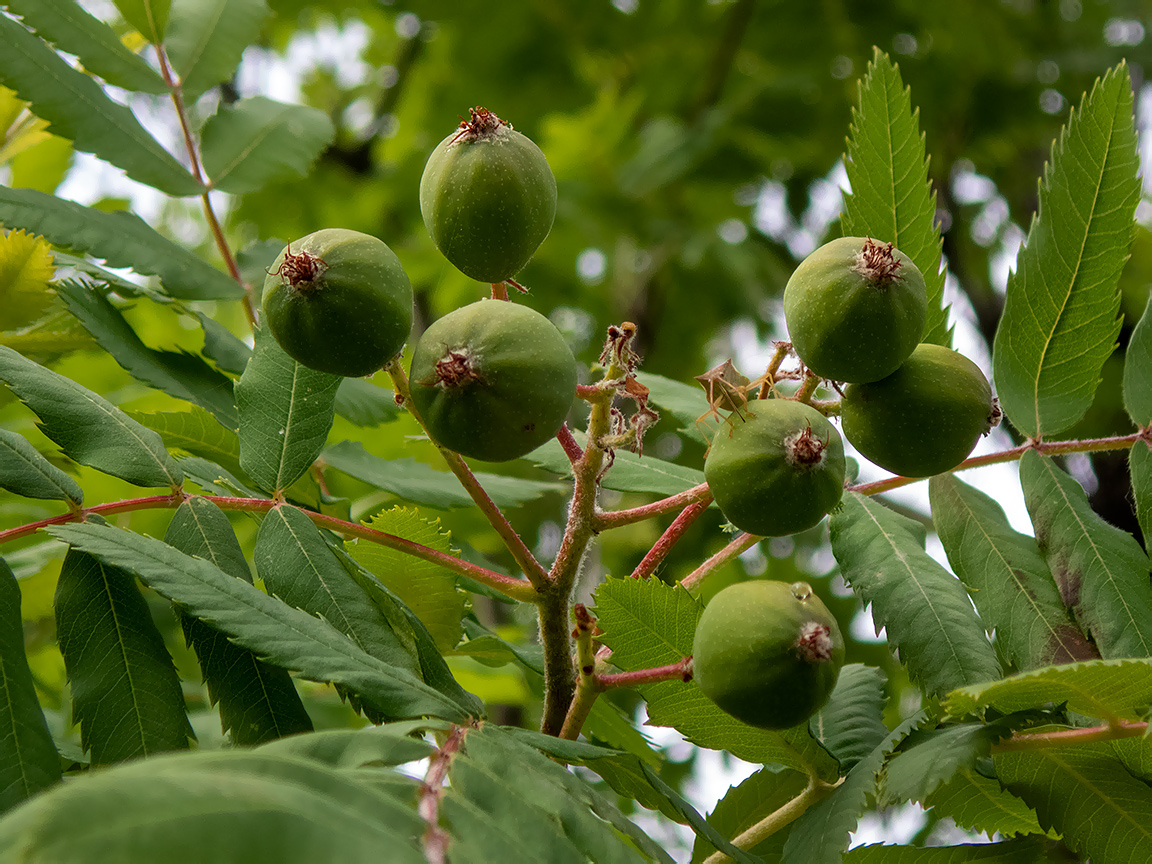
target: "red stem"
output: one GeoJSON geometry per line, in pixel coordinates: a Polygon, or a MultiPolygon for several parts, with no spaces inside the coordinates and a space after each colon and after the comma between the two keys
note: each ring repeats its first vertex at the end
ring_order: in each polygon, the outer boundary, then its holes
{"type": "Polygon", "coordinates": [[[659,667],[617,673],[601,674],[597,676],[599,686],[605,690],[620,687],[636,686],[674,680],[691,681],[693,676],[692,669],[692,657],[687,657],[678,662],[659,667]]]}
{"type": "Polygon", "coordinates": [[[444,794],[443,787],[452,759],[462,745],[465,733],[465,727],[454,726],[445,743],[430,760],[429,767],[419,793],[418,814],[427,827],[421,839],[426,861],[430,864],[444,864],[451,839],[449,835],[439,824],[439,803],[444,794]]]}
{"type": "Polygon", "coordinates": [[[1007,752],[1041,749],[1045,747],[1105,740],[1113,740],[1146,735],[1149,723],[1121,720],[1114,723],[1091,727],[1035,733],[1018,733],[1009,738],[992,745],[992,754],[1007,752]]]}
{"type": "Polygon", "coordinates": [[[569,459],[571,463],[575,464],[583,458],[584,452],[574,437],[566,422],[561,427],[556,436],[569,459]]]}
{"type": "Polygon", "coordinates": [[[646,579],[650,577],[675,544],[695,521],[701,515],[708,509],[708,502],[699,501],[687,506],[676,518],[652,547],[631,575],[634,579],[646,579]]]}
{"type": "Polygon", "coordinates": [[[695,503],[709,504],[713,499],[707,484],[701,484],[685,491],[650,504],[628,509],[597,514],[597,531],[623,526],[679,510],[695,503]]]}

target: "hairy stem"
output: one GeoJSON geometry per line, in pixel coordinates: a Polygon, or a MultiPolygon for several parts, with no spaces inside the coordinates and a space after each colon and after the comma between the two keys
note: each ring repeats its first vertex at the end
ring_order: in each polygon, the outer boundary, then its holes
{"type": "Polygon", "coordinates": [[[682,580],[681,584],[689,591],[694,590],[705,578],[760,541],[763,537],[745,533],[741,533],[721,550],[709,558],[682,580]]]}
{"type": "Polygon", "coordinates": [[[576,626],[572,634],[576,644],[576,660],[577,674],[575,694],[570,704],[558,737],[570,740],[578,738],[581,729],[602,689],[599,685],[596,674],[596,660],[593,638],[595,627],[595,621],[584,605],[578,602],[573,609],[576,626]]]}
{"type": "Polygon", "coordinates": [[[617,673],[606,673],[598,675],[597,679],[600,689],[604,690],[622,687],[631,687],[667,681],[678,680],[685,682],[691,681],[693,676],[691,657],[687,657],[674,663],[663,666],[617,673]]]}
{"type": "Polygon", "coordinates": [[[444,792],[443,786],[452,760],[462,745],[465,733],[465,727],[454,726],[443,746],[432,756],[423,782],[420,788],[417,811],[426,826],[422,839],[425,858],[429,864],[442,864],[446,862],[450,836],[439,824],[439,805],[444,792]]]}
{"type": "Polygon", "coordinates": [[[653,517],[680,510],[695,503],[711,504],[712,496],[707,484],[701,484],[685,491],[650,504],[628,509],[596,514],[596,529],[601,531],[639,522],[653,517]]]}
{"type": "MultiPolygon", "coordinates": [[[[749,828],[732,840],[733,845],[744,850],[751,849],[764,840],[799,817],[810,807],[824,798],[842,783],[843,779],[834,784],[826,783],[814,775],[810,775],[809,784],[801,793],[749,828]]],[[[718,864],[732,860],[727,854],[717,851],[705,859],[704,864],[718,864]]]]}
{"type": "MultiPolygon", "coordinates": [[[[539,590],[547,585],[548,577],[546,572],[508,521],[504,514],[482,487],[462,457],[436,443],[429,435],[450,469],[497,533],[510,553],[533,587],[539,590]]],[[[384,368],[391,378],[404,406],[426,433],[428,429],[412,402],[407,377],[398,359],[394,359],[384,368]]]]}
{"type": "Polygon", "coordinates": [[[633,579],[648,579],[671,550],[675,544],[708,507],[708,501],[698,501],[687,506],[675,519],[651,548],[631,575],[633,579]]]}

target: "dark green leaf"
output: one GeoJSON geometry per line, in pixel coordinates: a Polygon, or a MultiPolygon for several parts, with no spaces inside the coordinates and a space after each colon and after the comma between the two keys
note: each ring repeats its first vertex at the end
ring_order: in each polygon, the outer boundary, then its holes
{"type": "Polygon", "coordinates": [[[960,768],[972,769],[977,760],[990,754],[991,745],[1000,738],[1011,735],[1010,729],[972,723],[912,732],[901,745],[900,752],[890,759],[886,766],[880,804],[884,806],[905,801],[923,802],[943,784],[949,782],[960,768]]]}
{"type": "MultiPolygon", "coordinates": [[[[311,731],[312,723],[301,702],[291,678],[285,670],[262,662],[254,653],[231,642],[226,635],[204,623],[181,612],[179,616],[187,642],[196,652],[211,699],[219,705],[222,729],[231,733],[232,742],[244,745],[257,744],[297,733],[311,731]]],[[[201,497],[190,497],[176,510],[164,540],[180,552],[205,559],[236,578],[251,582],[248,565],[227,516],[213,503],[201,497]]]]}
{"type": "Polygon", "coordinates": [[[1137,719],[1152,705],[1152,659],[1132,659],[1094,660],[1029,671],[1002,680],[959,689],[950,694],[944,704],[949,713],[958,716],[975,712],[990,705],[1005,713],[1043,706],[1048,703],[1066,703],[1071,710],[1084,715],[1106,719],[1120,718],[1137,719]]]}
{"type": "Polygon", "coordinates": [[[1023,670],[1099,657],[1098,651],[1071,620],[1059,591],[1034,538],[1012,530],[998,502],[948,473],[930,479],[929,486],[934,523],[953,569],[967,587],[982,618],[997,633],[997,644],[1014,665],[1023,670]]]}
{"type": "Polygon", "coordinates": [[[274,492],[284,490],[305,473],[320,453],[334,419],[333,402],[341,377],[309,369],[290,358],[264,328],[255,330],[255,352],[235,388],[236,401],[240,414],[240,464],[247,474],[266,491],[274,492]]]}
{"type": "Polygon", "coordinates": [[[40,706],[25,652],[21,610],[21,592],[15,576],[4,559],[0,558],[0,813],[9,810],[17,804],[58,782],[61,776],[60,760],[40,706]]]}
{"type": "MultiPolygon", "coordinates": [[[[613,464],[604,477],[601,485],[605,488],[618,491],[651,493],[668,497],[705,483],[702,471],[668,462],[649,455],[641,457],[626,450],[617,450],[613,464]]],[[[571,476],[571,462],[558,441],[552,439],[523,458],[561,476],[571,476]]],[[[573,436],[583,446],[585,436],[577,431],[573,436]]]]}
{"type": "Polygon", "coordinates": [[[128,108],[111,100],[93,79],[72,67],[46,44],[10,17],[0,15],[0,39],[6,50],[0,54],[0,81],[28,102],[36,115],[48,121],[52,132],[72,141],[75,149],[92,154],[124,170],[129,177],[173,196],[198,195],[202,186],[140,124],[128,108]]]}
{"type": "Polygon", "coordinates": [[[257,751],[260,755],[291,756],[316,761],[335,768],[358,768],[370,765],[395,765],[427,758],[434,750],[433,746],[422,738],[412,736],[429,730],[440,732],[447,731],[450,727],[441,721],[400,721],[381,726],[367,726],[361,729],[332,729],[314,733],[294,735],[264,744],[257,751]]]}
{"type": "Polygon", "coordinates": [[[1039,187],[1039,207],[1007,288],[1004,311],[995,336],[993,371],[1003,411],[1017,429],[1032,438],[1047,437],[1069,428],[1081,418],[1092,403],[1105,359],[1113,352],[1120,327],[1118,281],[1132,239],[1135,209],[1140,197],[1137,142],[1133,126],[1133,92],[1127,67],[1123,62],[1095,84],[1059,136],[1039,187]]]}
{"type": "Polygon", "coordinates": [[[335,411],[341,416],[360,427],[374,427],[398,419],[403,411],[396,405],[393,392],[377,385],[371,381],[359,378],[344,378],[338,388],[335,401],[335,411]]]}
{"type": "Polygon", "coordinates": [[[214,188],[237,194],[259,190],[271,182],[305,176],[325,148],[331,143],[335,130],[327,114],[313,107],[284,104],[258,96],[229,105],[222,103],[217,113],[205,124],[202,134],[203,163],[214,188]]]}
{"type": "Polygon", "coordinates": [[[168,89],[163,80],[144,59],[128,50],[108,25],[90,14],[74,0],[6,0],[5,5],[43,38],[55,44],[58,49],[76,56],[86,71],[101,77],[110,84],[126,89],[156,94],[168,93],[168,89]]]}
{"type": "Polygon", "coordinates": [[[188,411],[148,413],[129,412],[129,417],[160,434],[168,450],[179,450],[215,462],[234,474],[242,473],[239,463],[239,439],[235,432],[222,426],[211,414],[196,405],[188,411]]]}
{"type": "Polygon", "coordinates": [[[19,495],[33,498],[68,501],[78,506],[83,502],[83,491],[73,479],[46,459],[21,435],[0,428],[0,487],[19,495]]]}
{"type": "Polygon", "coordinates": [[[929,160],[926,155],[924,134],[919,127],[919,109],[912,110],[910,89],[903,84],[898,67],[877,47],[860,86],[858,106],[853,109],[845,166],[852,192],[845,195],[842,222],[845,236],[866,236],[894,244],[897,249],[910,257],[924,277],[928,298],[928,313],[922,340],[950,347],[952,337],[947,323],[948,311],[943,302],[945,276],[940,267],[942,242],[936,221],[936,199],[928,179],[929,160]]]}
{"type": "Polygon", "coordinates": [[[853,767],[844,780],[830,795],[811,807],[795,822],[785,845],[782,861],[786,864],[840,864],[842,853],[847,849],[850,832],[854,829],[867,804],[869,797],[875,795],[878,777],[887,756],[906,736],[924,720],[925,712],[920,712],[892,731],[872,752],[853,767]]]}
{"type": "Polygon", "coordinates": [[[164,42],[173,70],[178,76],[185,100],[190,104],[211,87],[231,78],[245,48],[256,40],[269,11],[264,0],[174,0],[164,42]]]}
{"type": "Polygon", "coordinates": [[[1152,849],[1152,787],[1128,773],[1112,751],[1110,742],[1081,743],[1069,746],[1052,746],[1041,749],[1005,752],[993,756],[998,779],[1007,789],[1036,809],[1041,826],[1057,830],[1071,849],[1095,861],[1111,864],[1145,864],[1152,849]]]}
{"type": "Polygon", "coordinates": [[[19,398],[39,416],[43,431],[76,461],[140,486],[160,486],[179,487],[183,478],[182,472],[165,449],[159,435],[136,422],[111,403],[73,381],[28,360],[5,346],[0,346],[0,377],[19,398]]]}
{"type": "MultiPolygon", "coordinates": [[[[672,664],[692,654],[696,623],[702,607],[682,586],[669,586],[657,580],[609,579],[596,590],[596,613],[604,644],[612,648],[611,663],[626,671],[672,664]]],[[[726,750],[745,761],[778,764],[819,773],[821,777],[836,778],[836,761],[811,737],[806,724],[778,732],[751,727],[723,712],[693,683],[668,681],[640,687],[648,706],[649,724],[674,727],[699,746],[726,750]]]]}
{"type": "Polygon", "coordinates": [[[843,859],[846,864],[970,864],[1041,864],[1050,860],[1046,849],[1030,841],[1020,840],[1006,842],[967,844],[943,847],[925,848],[910,846],[876,845],[858,847],[848,852],[843,859]]]}
{"type": "Polygon", "coordinates": [[[1124,405],[1132,421],[1139,426],[1146,427],[1152,424],[1152,387],[1148,386],[1152,378],[1152,295],[1151,293],[1144,312],[1131,334],[1124,356],[1124,367],[1122,385],[1124,405]]]}
{"type": "Polygon", "coordinates": [[[210,412],[225,427],[235,430],[240,423],[234,401],[232,380],[212,368],[200,356],[184,352],[158,350],[147,347],[121,314],[108,300],[105,295],[83,281],[67,280],[56,285],[57,292],[71,312],[100,345],[127,371],[136,379],[173,397],[191,402],[210,412]]]}
{"type": "Polygon", "coordinates": [[[845,773],[877,747],[889,731],[883,721],[885,675],[882,669],[856,664],[849,664],[843,667],[828,702],[809,721],[809,728],[813,736],[839,761],[841,774],[845,773]]]}
{"type": "Polygon", "coordinates": [[[197,312],[197,316],[204,332],[204,345],[202,353],[222,370],[235,375],[242,375],[253,350],[245,343],[229,331],[226,327],[203,313],[197,312]]]}
{"type": "Polygon", "coordinates": [[[402,718],[432,716],[460,722],[469,719],[467,710],[407,671],[390,666],[363,652],[331,625],[297,609],[292,608],[201,559],[189,557],[162,542],[107,526],[75,524],[53,527],[49,533],[96,556],[108,563],[131,570],[150,586],[185,609],[189,614],[230,635],[235,643],[256,653],[267,661],[314,680],[341,683],[357,693],[384,716],[402,718]]]}
{"type": "Polygon", "coordinates": [[[1001,673],[995,653],[961,583],[924,552],[921,527],[874,500],[855,493],[846,493],[830,521],[832,549],[844,578],[864,603],[871,603],[876,627],[886,627],[890,646],[898,650],[903,663],[928,692],[940,695],[956,686],[999,678],[1001,673]]]}
{"type": "Polygon", "coordinates": [[[1035,813],[1020,799],[1003,789],[998,781],[986,777],[972,769],[960,767],[949,781],[940,786],[925,802],[925,806],[931,806],[939,817],[950,816],[962,828],[991,834],[998,832],[1006,837],[1021,834],[1043,834],[1035,813]]]}
{"type": "Polygon", "coordinates": [[[150,42],[157,45],[161,43],[166,29],[171,0],[113,0],[114,4],[125,20],[150,42]]]}
{"type": "Polygon", "coordinates": [[[1152,537],[1152,445],[1136,443],[1131,449],[1129,455],[1129,466],[1136,513],[1144,538],[1152,537]]]}
{"type": "MultiPolygon", "coordinates": [[[[730,788],[708,817],[708,821],[721,836],[733,839],[802,793],[808,784],[810,778],[804,773],[790,770],[782,771],[765,768],[753,774],[738,785],[730,788]]],[[[748,848],[748,852],[768,860],[778,860],[789,832],[786,827],[758,843],[748,848]]],[[[693,849],[692,864],[699,864],[715,851],[716,847],[698,834],[693,849]]]]}
{"type": "MultiPolygon", "coordinates": [[[[325,464],[394,494],[405,501],[441,509],[475,506],[473,500],[462,488],[454,475],[409,458],[388,460],[368,453],[359,442],[342,441],[326,449],[321,456],[325,464]]],[[[551,493],[562,493],[568,490],[567,484],[529,480],[477,471],[475,476],[494,502],[500,507],[517,507],[551,493]]]]}
{"type": "Polygon", "coordinates": [[[73,548],[66,555],[57,585],[55,603],[57,632],[71,690],[74,719],[80,724],[83,745],[95,766],[188,747],[192,731],[186,716],[180,682],[162,638],[130,571],[73,548]]]}
{"type": "Polygon", "coordinates": [[[87,207],[30,189],[18,189],[0,186],[0,222],[35,232],[54,244],[87,253],[104,260],[109,267],[129,267],[138,273],[160,277],[164,293],[175,298],[189,300],[235,300],[242,296],[243,288],[225,273],[211,266],[183,247],[162,236],[136,215],[123,211],[109,213],[87,207]]]}
{"type": "Polygon", "coordinates": [[[1150,561],[1133,536],[1109,524],[1093,511],[1081,486],[1050,459],[1030,450],[1020,461],[1021,484],[1038,543],[1061,592],[1063,601],[1094,641],[1102,657],[1146,657],[1152,654],[1152,585],[1149,581],[1150,561]]]}

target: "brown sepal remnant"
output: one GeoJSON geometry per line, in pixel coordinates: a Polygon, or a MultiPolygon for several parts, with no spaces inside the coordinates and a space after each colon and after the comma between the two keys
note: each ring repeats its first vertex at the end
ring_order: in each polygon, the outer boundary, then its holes
{"type": "Polygon", "coordinates": [[[602,440],[608,455],[601,477],[613,461],[615,447],[624,446],[641,456],[643,452],[643,438],[646,431],[659,420],[659,414],[647,406],[650,390],[636,379],[636,371],[641,359],[631,345],[637,330],[635,323],[626,321],[618,325],[609,325],[603,349],[598,359],[600,365],[623,373],[622,377],[614,378],[612,382],[616,395],[633,401],[638,409],[627,419],[622,411],[614,407],[610,409],[609,432],[602,440]]]}
{"type": "Polygon", "coordinates": [[[459,130],[450,143],[475,140],[491,137],[502,127],[512,128],[511,124],[499,118],[496,114],[481,106],[469,108],[470,119],[461,121],[457,130],[459,130]]]}
{"type": "Polygon", "coordinates": [[[892,243],[883,244],[875,242],[870,237],[865,240],[864,248],[857,255],[854,269],[864,277],[868,282],[878,285],[885,285],[898,278],[898,271],[902,264],[893,254],[894,247],[892,243]]]}
{"type": "Polygon", "coordinates": [[[290,244],[283,260],[274,271],[267,271],[280,277],[285,285],[299,291],[310,291],[318,287],[318,282],[328,267],[323,259],[308,252],[292,253],[290,244]]]}
{"type": "Polygon", "coordinates": [[[695,420],[698,425],[707,418],[715,418],[718,422],[722,419],[719,413],[720,409],[731,411],[743,419],[741,409],[745,408],[748,402],[747,389],[750,384],[749,379],[737,370],[729,358],[721,364],[694,379],[704,388],[710,409],[695,420]]]}
{"type": "Polygon", "coordinates": [[[466,349],[446,349],[444,355],[435,363],[435,372],[436,378],[432,385],[447,388],[460,387],[482,378],[475,366],[472,356],[466,349]]]}
{"type": "Polygon", "coordinates": [[[815,621],[808,621],[801,626],[800,633],[794,646],[800,658],[809,663],[819,663],[831,660],[833,651],[833,644],[830,627],[815,621]]]}
{"type": "Polygon", "coordinates": [[[812,434],[811,426],[809,425],[795,436],[785,440],[785,450],[787,462],[802,467],[814,467],[822,462],[828,442],[812,434]]]}

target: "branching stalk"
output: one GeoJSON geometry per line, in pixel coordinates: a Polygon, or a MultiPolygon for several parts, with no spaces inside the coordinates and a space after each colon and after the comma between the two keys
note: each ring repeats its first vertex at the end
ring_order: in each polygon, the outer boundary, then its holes
{"type": "Polygon", "coordinates": [[[1148,722],[1117,720],[1111,723],[1092,727],[1066,729],[1046,732],[1028,733],[1017,733],[992,745],[992,754],[1043,749],[1049,747],[1120,739],[1144,736],[1148,731],[1148,722]]]}
{"type": "Polygon", "coordinates": [[[687,590],[692,591],[709,575],[719,569],[740,554],[753,546],[763,538],[757,535],[741,533],[721,550],[709,558],[682,580],[681,583],[687,590]]]}
{"type": "Polygon", "coordinates": [[[648,579],[671,550],[674,545],[686,532],[701,514],[708,509],[708,501],[698,502],[687,506],[675,519],[651,548],[631,575],[633,579],[648,579]]]}

